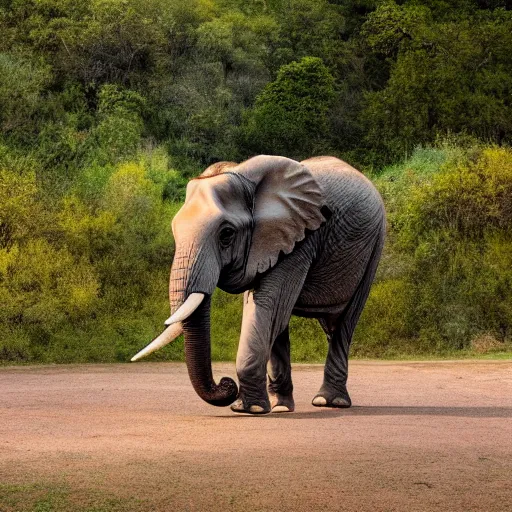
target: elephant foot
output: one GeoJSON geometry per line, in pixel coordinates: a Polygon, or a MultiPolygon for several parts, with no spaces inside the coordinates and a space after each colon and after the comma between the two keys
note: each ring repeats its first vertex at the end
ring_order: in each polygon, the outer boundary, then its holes
{"type": "Polygon", "coordinates": [[[271,412],[270,404],[257,404],[249,405],[244,403],[243,399],[239,398],[230,406],[231,410],[236,413],[250,414],[255,415],[260,415],[267,414],[271,412]]]}
{"type": "Polygon", "coordinates": [[[293,412],[295,408],[294,402],[293,395],[284,396],[277,393],[269,393],[270,397],[271,407],[273,413],[293,412]]]}
{"type": "Polygon", "coordinates": [[[341,391],[339,390],[331,389],[327,390],[323,385],[322,388],[316,396],[312,399],[312,405],[319,407],[344,408],[349,408],[352,404],[350,397],[346,389],[341,391]]]}

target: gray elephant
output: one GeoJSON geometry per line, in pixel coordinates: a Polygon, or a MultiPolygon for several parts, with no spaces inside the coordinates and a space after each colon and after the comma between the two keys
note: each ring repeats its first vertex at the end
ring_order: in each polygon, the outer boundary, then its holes
{"type": "Polygon", "coordinates": [[[317,318],[326,334],[329,345],[322,386],[313,400],[313,406],[350,407],[351,401],[347,390],[348,360],[349,348],[354,330],[367,298],[381,254],[385,232],[385,211],[380,195],[365,175],[335,157],[317,157],[300,162],[278,156],[256,156],[240,164],[223,162],[212,165],[199,177],[190,181],[187,187],[185,203],[172,221],[176,250],[170,277],[170,301],[173,314],[166,322],[167,329],[131,360],[136,360],[168,343],[183,332],[187,367],[193,387],[199,396],[212,405],[225,406],[231,404],[232,411],[255,414],[294,411],[290,358],[289,323],[291,315],[317,318]],[[224,377],[217,385],[212,377],[210,339],[210,300],[216,286],[227,292],[244,294],[243,318],[236,364],[240,390],[232,379],[224,377]]]}

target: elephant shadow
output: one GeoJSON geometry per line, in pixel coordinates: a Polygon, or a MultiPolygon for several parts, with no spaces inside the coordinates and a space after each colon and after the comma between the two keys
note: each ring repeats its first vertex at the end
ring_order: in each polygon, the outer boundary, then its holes
{"type": "MultiPolygon", "coordinates": [[[[261,417],[268,418],[286,420],[309,420],[328,419],[334,417],[377,416],[437,416],[456,417],[479,418],[512,418],[512,407],[502,406],[497,407],[487,406],[378,406],[353,406],[348,409],[324,409],[289,413],[270,414],[261,417]]],[[[247,415],[227,416],[217,416],[227,418],[250,418],[255,416],[247,415]]]]}

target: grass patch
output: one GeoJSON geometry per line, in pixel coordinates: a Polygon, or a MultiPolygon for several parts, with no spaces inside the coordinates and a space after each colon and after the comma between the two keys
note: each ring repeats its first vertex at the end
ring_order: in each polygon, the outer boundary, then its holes
{"type": "Polygon", "coordinates": [[[108,494],[102,491],[74,489],[64,484],[35,483],[22,485],[10,484],[0,484],[0,511],[5,512],[143,512],[151,509],[142,501],[132,497],[122,499],[108,494]]]}

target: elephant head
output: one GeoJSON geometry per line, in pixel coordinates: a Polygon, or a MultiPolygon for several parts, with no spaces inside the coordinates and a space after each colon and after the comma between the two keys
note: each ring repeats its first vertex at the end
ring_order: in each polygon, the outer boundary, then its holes
{"type": "Polygon", "coordinates": [[[324,205],[321,190],[310,171],[300,163],[283,157],[269,156],[257,156],[239,164],[225,162],[214,164],[199,177],[190,181],[187,187],[185,203],[173,220],[172,228],[176,243],[176,250],[170,277],[170,303],[173,314],[166,322],[167,330],[131,360],[136,360],[170,342],[183,331],[185,340],[186,363],[193,387],[201,398],[211,404],[220,406],[229,405],[237,396],[237,387],[233,379],[223,378],[218,385],[214,383],[211,367],[210,328],[210,298],[217,286],[228,292],[238,293],[251,287],[259,274],[267,271],[277,263],[280,253],[289,254],[296,243],[304,238],[307,230],[316,230],[325,220],[320,208],[324,205]]]}

